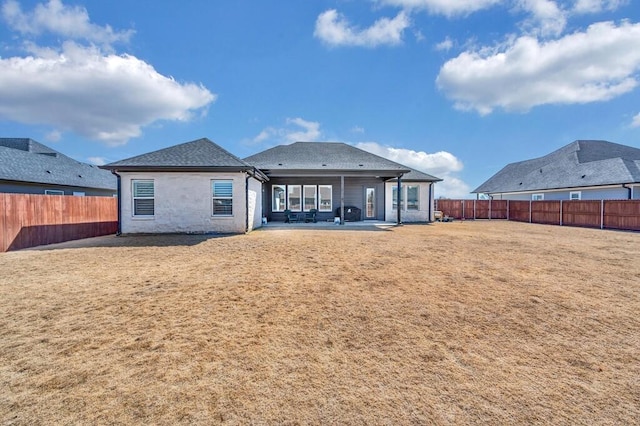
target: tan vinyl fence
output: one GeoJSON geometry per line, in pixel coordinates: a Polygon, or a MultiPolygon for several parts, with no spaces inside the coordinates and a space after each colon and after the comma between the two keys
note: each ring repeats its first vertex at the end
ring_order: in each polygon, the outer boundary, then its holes
{"type": "Polygon", "coordinates": [[[533,223],[586,227],[640,231],[640,200],[586,200],[532,201],[496,200],[459,200],[437,199],[436,204],[436,210],[442,211],[444,215],[457,219],[501,219],[533,223]]]}
{"type": "Polygon", "coordinates": [[[71,196],[0,193],[0,252],[13,250],[97,236],[113,234],[117,233],[117,201],[116,197],[71,196]]]}

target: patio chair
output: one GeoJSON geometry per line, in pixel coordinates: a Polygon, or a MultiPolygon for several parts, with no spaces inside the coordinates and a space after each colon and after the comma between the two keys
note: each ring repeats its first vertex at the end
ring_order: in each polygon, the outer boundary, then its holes
{"type": "Polygon", "coordinates": [[[306,213],[304,221],[305,223],[310,222],[316,223],[317,221],[316,217],[317,211],[317,209],[311,209],[310,211],[306,213]]]}
{"type": "Polygon", "coordinates": [[[291,210],[287,209],[288,210],[284,210],[284,214],[285,218],[284,222],[287,223],[291,223],[296,221],[296,215],[291,212],[291,210]]]}

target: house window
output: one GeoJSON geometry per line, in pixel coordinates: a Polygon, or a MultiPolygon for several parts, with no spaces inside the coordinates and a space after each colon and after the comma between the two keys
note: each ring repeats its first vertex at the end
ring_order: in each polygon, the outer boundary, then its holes
{"type": "Polygon", "coordinates": [[[392,188],[392,208],[393,210],[397,210],[398,206],[398,190],[397,185],[394,185],[392,188]]]}
{"type": "Polygon", "coordinates": [[[419,210],[419,186],[415,185],[408,185],[406,191],[406,206],[407,210],[419,210]]]}
{"type": "Polygon", "coordinates": [[[571,191],[570,194],[570,200],[581,200],[581,191],[571,191]]]}
{"type": "Polygon", "coordinates": [[[332,185],[319,185],[318,188],[319,194],[319,198],[318,211],[332,211],[332,185]]]}
{"type": "Polygon", "coordinates": [[[283,212],[286,208],[286,189],[285,185],[273,185],[272,188],[273,201],[272,202],[272,212],[283,212]]]}
{"type": "Polygon", "coordinates": [[[132,180],[133,192],[133,216],[154,216],[154,180],[132,180]]]}
{"type": "Polygon", "coordinates": [[[294,211],[301,211],[301,185],[289,185],[287,187],[288,191],[287,196],[288,194],[288,206],[289,210],[294,211]]]}
{"type": "Polygon", "coordinates": [[[231,180],[212,180],[212,201],[213,203],[212,216],[233,216],[233,184],[231,180]]]}
{"type": "Polygon", "coordinates": [[[532,201],[540,201],[544,200],[544,194],[540,193],[538,194],[532,194],[532,201]]]}
{"type": "Polygon", "coordinates": [[[316,208],[317,194],[317,187],[314,185],[303,185],[304,202],[303,207],[304,211],[309,211],[316,208]]]}
{"type": "Polygon", "coordinates": [[[47,195],[64,195],[64,191],[60,190],[46,190],[43,192],[47,195]]]}
{"type": "Polygon", "coordinates": [[[85,192],[75,191],[73,192],[73,196],[85,196],[85,192]]]}

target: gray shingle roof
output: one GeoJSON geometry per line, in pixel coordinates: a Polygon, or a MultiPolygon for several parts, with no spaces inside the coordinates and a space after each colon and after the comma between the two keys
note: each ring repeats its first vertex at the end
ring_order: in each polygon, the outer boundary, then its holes
{"type": "Polygon", "coordinates": [[[605,141],[587,140],[577,140],[543,157],[509,164],[473,191],[473,193],[501,193],[595,186],[640,182],[640,149],[605,141]]]}
{"type": "Polygon", "coordinates": [[[296,142],[289,145],[280,145],[269,149],[246,158],[244,160],[263,170],[278,171],[278,170],[333,171],[387,171],[394,176],[400,173],[408,173],[411,169],[395,162],[343,143],[327,142],[296,142]]]}
{"type": "Polygon", "coordinates": [[[194,141],[184,143],[148,153],[103,165],[102,168],[120,170],[138,170],[149,169],[158,170],[163,168],[172,169],[206,169],[225,168],[243,170],[253,169],[251,165],[235,156],[206,138],[202,138],[194,141]]]}
{"type": "MultiPolygon", "coordinates": [[[[408,173],[404,174],[401,178],[403,182],[439,182],[443,180],[426,173],[413,169],[408,173]]],[[[392,179],[392,181],[397,181],[397,179],[392,179]]]]}
{"type": "Polygon", "coordinates": [[[79,162],[29,138],[0,138],[0,180],[58,185],[88,188],[116,190],[116,178],[110,173],[95,166],[79,162]]]}

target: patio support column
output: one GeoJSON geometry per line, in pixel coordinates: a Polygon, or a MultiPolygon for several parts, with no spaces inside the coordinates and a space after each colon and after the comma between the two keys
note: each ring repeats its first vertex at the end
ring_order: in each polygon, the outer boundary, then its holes
{"type": "Polygon", "coordinates": [[[344,226],[344,175],[341,175],[341,186],[340,193],[341,199],[340,206],[341,204],[340,213],[340,224],[344,226]]]}
{"type": "Polygon", "coordinates": [[[399,225],[402,223],[401,218],[401,208],[402,204],[401,202],[402,198],[401,183],[401,174],[399,177],[398,175],[397,192],[397,224],[399,225]]]}

